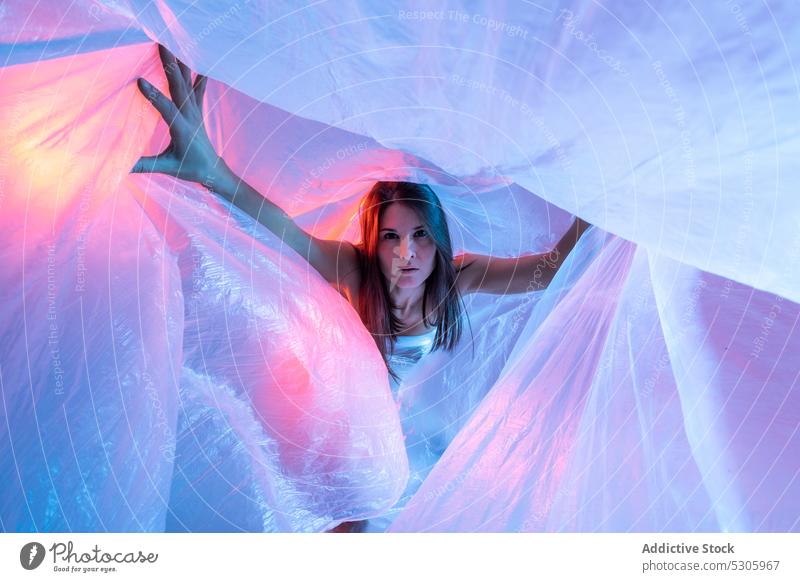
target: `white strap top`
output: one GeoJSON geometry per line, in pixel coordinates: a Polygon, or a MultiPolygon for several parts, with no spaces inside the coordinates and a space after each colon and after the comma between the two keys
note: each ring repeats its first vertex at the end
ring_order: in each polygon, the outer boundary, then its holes
{"type": "Polygon", "coordinates": [[[401,336],[396,336],[395,347],[406,347],[419,346],[428,344],[432,344],[436,331],[437,327],[433,327],[424,334],[411,336],[407,335],[401,336]]]}
{"type": "Polygon", "coordinates": [[[430,352],[432,346],[434,341],[437,328],[434,327],[424,334],[412,336],[397,336],[393,346],[393,350],[388,357],[389,362],[394,370],[402,379],[409,368],[418,362],[421,357],[430,352]]]}

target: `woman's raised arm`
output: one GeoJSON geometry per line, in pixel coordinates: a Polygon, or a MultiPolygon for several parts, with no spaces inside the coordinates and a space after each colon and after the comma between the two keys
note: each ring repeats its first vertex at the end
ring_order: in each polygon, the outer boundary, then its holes
{"type": "Polygon", "coordinates": [[[475,292],[495,294],[509,294],[530,292],[543,289],[547,287],[581,236],[592,225],[576,217],[575,221],[554,248],[550,252],[509,258],[504,258],[472,254],[460,255],[454,258],[454,264],[460,271],[457,279],[460,291],[465,294],[475,292]]]}
{"type": "Polygon", "coordinates": [[[159,44],[159,52],[168,83],[171,99],[167,97],[145,79],[140,78],[137,83],[140,90],[168,124],[171,141],[167,148],[157,155],[141,157],[131,171],[137,173],[161,173],[189,181],[197,182],[231,202],[260,222],[302,256],[329,282],[340,290],[347,279],[358,266],[356,250],[350,243],[316,238],[299,227],[286,212],[263,196],[232,171],[214,149],[206,132],[202,110],[206,79],[204,75],[197,75],[193,83],[191,71],[164,47],[159,44]]]}

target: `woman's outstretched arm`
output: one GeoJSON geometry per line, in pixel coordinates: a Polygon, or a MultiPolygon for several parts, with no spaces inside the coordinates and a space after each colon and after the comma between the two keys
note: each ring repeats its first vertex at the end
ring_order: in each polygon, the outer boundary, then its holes
{"type": "Polygon", "coordinates": [[[554,278],[557,272],[582,235],[592,225],[577,217],[572,225],[554,248],[550,252],[509,258],[502,258],[483,255],[466,254],[456,257],[454,261],[456,267],[461,267],[458,277],[459,287],[462,293],[478,292],[496,294],[526,293],[546,288],[554,278]]]}
{"type": "Polygon", "coordinates": [[[206,78],[198,74],[192,83],[192,72],[164,47],[159,44],[159,52],[168,83],[171,99],[141,77],[137,83],[140,90],[168,124],[171,141],[168,147],[158,155],[141,157],[132,170],[137,173],[161,173],[201,184],[234,204],[260,222],[302,256],[328,281],[341,291],[347,277],[351,276],[358,265],[356,251],[349,242],[320,239],[309,234],[299,227],[286,212],[266,198],[233,172],[215,150],[206,132],[202,110],[206,78]]]}

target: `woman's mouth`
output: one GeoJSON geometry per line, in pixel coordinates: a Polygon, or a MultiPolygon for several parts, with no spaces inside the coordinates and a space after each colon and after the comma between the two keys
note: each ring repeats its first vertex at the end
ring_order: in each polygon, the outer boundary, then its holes
{"type": "Polygon", "coordinates": [[[418,270],[418,268],[409,267],[407,268],[399,268],[400,272],[404,273],[408,273],[413,272],[418,270]]]}

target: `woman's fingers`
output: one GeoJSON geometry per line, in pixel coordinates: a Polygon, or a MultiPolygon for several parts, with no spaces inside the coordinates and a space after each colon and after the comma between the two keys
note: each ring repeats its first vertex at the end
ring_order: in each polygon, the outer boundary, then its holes
{"type": "Polygon", "coordinates": [[[179,112],[177,106],[159,90],[143,78],[137,78],[137,84],[138,88],[162,116],[166,123],[171,127],[175,122],[179,116],[179,112]]]}
{"type": "Polygon", "coordinates": [[[204,95],[207,83],[207,77],[203,75],[198,74],[194,82],[193,91],[195,102],[201,114],[202,119],[202,112],[204,95]]]}
{"type": "Polygon", "coordinates": [[[159,44],[158,47],[159,55],[164,69],[168,84],[171,97],[177,107],[181,108],[189,95],[189,90],[190,84],[187,84],[176,58],[167,48],[159,44]]]}
{"type": "Polygon", "coordinates": [[[196,177],[203,174],[203,170],[216,155],[205,131],[202,119],[202,104],[207,80],[205,76],[199,74],[192,84],[190,69],[180,62],[164,47],[159,44],[159,54],[162,61],[172,97],[169,98],[144,78],[137,79],[137,85],[139,89],[161,115],[169,127],[171,142],[167,149],[155,156],[142,156],[132,168],[132,173],[161,173],[185,179],[196,181],[196,177]]]}
{"type": "Polygon", "coordinates": [[[191,71],[183,62],[176,58],[177,63],[183,79],[184,83],[187,88],[192,86],[192,75],[191,71]]]}

